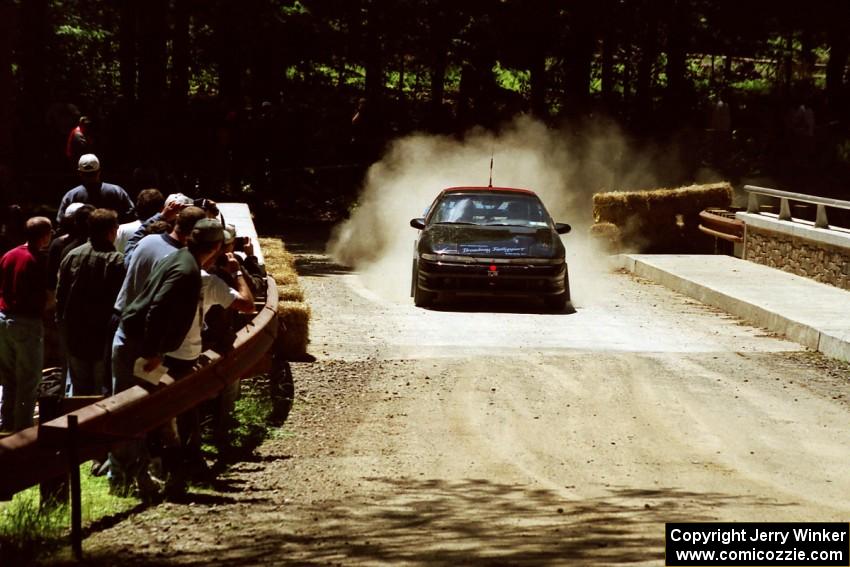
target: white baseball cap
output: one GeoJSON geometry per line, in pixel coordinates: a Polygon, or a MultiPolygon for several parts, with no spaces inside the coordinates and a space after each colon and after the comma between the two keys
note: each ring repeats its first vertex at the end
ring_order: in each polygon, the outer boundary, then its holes
{"type": "Polygon", "coordinates": [[[179,205],[184,207],[188,206],[193,205],[193,200],[187,196],[181,193],[174,193],[169,195],[166,199],[165,204],[166,206],[171,203],[175,203],[179,205]]]}
{"type": "Polygon", "coordinates": [[[96,155],[92,154],[85,154],[80,157],[78,164],[78,171],[83,173],[87,173],[99,171],[100,167],[99,161],[96,155]]]}

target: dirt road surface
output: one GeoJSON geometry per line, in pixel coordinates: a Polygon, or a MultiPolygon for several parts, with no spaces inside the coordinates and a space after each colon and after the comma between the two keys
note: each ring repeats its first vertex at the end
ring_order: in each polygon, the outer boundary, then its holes
{"type": "Polygon", "coordinates": [[[433,310],[416,309],[410,300],[378,294],[368,277],[333,264],[318,248],[288,243],[298,254],[302,280],[313,310],[311,351],[317,361],[292,365],[298,398],[283,431],[261,447],[254,462],[240,463],[224,477],[217,492],[198,494],[194,504],[162,504],[89,537],[84,544],[90,557],[127,564],[172,565],[328,564],[495,565],[662,565],[665,521],[846,521],[850,515],[850,442],[846,433],[850,417],[845,367],[652,283],[621,273],[595,273],[592,285],[582,286],[574,272],[575,314],[550,314],[520,304],[466,303],[433,310]]]}

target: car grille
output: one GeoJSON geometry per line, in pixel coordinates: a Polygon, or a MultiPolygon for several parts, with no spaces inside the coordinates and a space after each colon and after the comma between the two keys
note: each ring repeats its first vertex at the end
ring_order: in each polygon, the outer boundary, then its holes
{"type": "Polygon", "coordinates": [[[430,290],[465,292],[500,293],[516,292],[521,293],[536,293],[557,292],[563,290],[563,279],[565,264],[550,265],[494,264],[497,268],[496,275],[491,275],[490,264],[460,264],[424,261],[420,260],[419,266],[420,286],[430,290]]]}

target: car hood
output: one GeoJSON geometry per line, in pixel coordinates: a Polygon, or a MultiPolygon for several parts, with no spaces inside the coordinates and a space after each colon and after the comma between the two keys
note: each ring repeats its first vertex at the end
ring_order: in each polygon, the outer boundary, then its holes
{"type": "Polygon", "coordinates": [[[549,258],[564,257],[564,248],[559,236],[550,227],[538,228],[511,226],[486,226],[442,224],[428,226],[421,234],[418,248],[420,253],[444,254],[479,257],[522,257],[549,258]]]}

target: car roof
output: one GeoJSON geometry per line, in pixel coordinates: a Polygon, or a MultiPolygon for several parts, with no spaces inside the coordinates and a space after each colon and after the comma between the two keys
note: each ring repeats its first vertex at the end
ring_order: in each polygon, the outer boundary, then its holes
{"type": "Polygon", "coordinates": [[[465,187],[450,187],[442,190],[440,195],[449,193],[475,191],[487,192],[514,193],[518,193],[537,196],[535,192],[527,189],[518,188],[500,187],[463,186],[465,187]]]}

